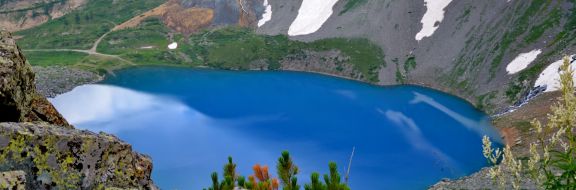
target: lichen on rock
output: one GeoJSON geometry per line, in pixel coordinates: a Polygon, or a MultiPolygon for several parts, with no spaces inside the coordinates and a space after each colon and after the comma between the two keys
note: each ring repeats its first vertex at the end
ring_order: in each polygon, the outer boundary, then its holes
{"type": "Polygon", "coordinates": [[[87,131],[64,128],[43,123],[0,123],[0,171],[11,171],[18,170],[26,172],[26,189],[49,189],[53,188],[64,189],[97,189],[101,187],[106,187],[148,189],[156,189],[151,179],[152,162],[149,157],[132,151],[132,146],[111,135],[103,133],[98,134],[87,131]]]}

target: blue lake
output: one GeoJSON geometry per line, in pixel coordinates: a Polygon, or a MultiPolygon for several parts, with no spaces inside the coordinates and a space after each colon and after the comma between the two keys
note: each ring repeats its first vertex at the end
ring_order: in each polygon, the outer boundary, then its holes
{"type": "Polygon", "coordinates": [[[78,128],[111,133],[132,144],[135,150],[150,155],[154,161],[153,180],[163,189],[201,189],[209,186],[211,173],[216,171],[220,174],[228,156],[232,156],[237,163],[240,174],[246,176],[252,174],[251,168],[255,164],[268,165],[275,177],[275,163],[282,150],[289,150],[300,170],[299,179],[300,184],[307,183],[312,172],[328,173],[328,161],[337,161],[341,175],[344,175],[352,148],[356,147],[350,173],[349,185],[354,189],[423,189],[443,178],[456,178],[473,173],[486,165],[486,160],[482,157],[481,138],[485,134],[499,141],[497,133],[491,126],[487,116],[459,98],[430,89],[412,86],[381,87],[322,75],[294,72],[247,72],[155,67],[123,69],[99,84],[81,86],[51,100],[62,114],[78,128]]]}

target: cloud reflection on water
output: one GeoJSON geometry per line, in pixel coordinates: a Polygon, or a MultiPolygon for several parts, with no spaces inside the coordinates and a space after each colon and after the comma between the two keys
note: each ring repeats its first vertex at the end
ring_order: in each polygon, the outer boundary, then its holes
{"type": "Polygon", "coordinates": [[[475,121],[464,116],[456,112],[436,101],[432,98],[423,94],[417,92],[413,92],[415,97],[409,104],[415,104],[424,103],[429,105],[444,113],[452,118],[461,124],[469,130],[473,131],[480,136],[487,135],[491,136],[492,138],[501,143],[501,138],[494,138],[498,136],[493,131],[486,127],[491,125],[483,122],[488,122],[488,120],[475,121]]]}
{"type": "MultiPolygon", "coordinates": [[[[134,121],[150,121],[150,118],[160,118],[171,121],[171,126],[183,126],[187,125],[200,126],[209,125],[213,120],[207,116],[189,107],[176,99],[149,94],[115,86],[95,84],[90,84],[77,87],[70,92],[58,96],[50,100],[64,117],[73,125],[81,126],[93,131],[102,131],[110,133],[117,133],[121,131],[130,130],[148,126],[152,126],[150,122],[145,125],[133,125],[134,121]],[[121,125],[121,123],[126,123],[126,125],[121,125]]],[[[158,121],[159,126],[165,122],[158,121]]]]}
{"type": "Polygon", "coordinates": [[[453,172],[460,172],[459,167],[457,162],[435,146],[425,138],[420,129],[413,119],[400,112],[390,110],[384,111],[378,108],[378,112],[384,115],[397,126],[399,130],[409,143],[411,145],[416,149],[423,152],[427,153],[436,158],[440,165],[440,167],[451,170],[453,172]]]}

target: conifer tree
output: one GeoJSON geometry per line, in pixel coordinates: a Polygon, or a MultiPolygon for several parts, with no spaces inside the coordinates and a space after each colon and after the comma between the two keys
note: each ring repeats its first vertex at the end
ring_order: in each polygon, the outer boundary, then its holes
{"type": "Polygon", "coordinates": [[[300,187],[297,183],[297,179],[296,175],[298,174],[298,168],[293,161],[288,151],[283,151],[281,156],[278,160],[277,165],[277,173],[283,186],[283,190],[298,190],[301,188],[300,187]]]}
{"type": "Polygon", "coordinates": [[[323,184],[321,180],[320,182],[319,176],[320,178],[320,174],[316,172],[315,172],[311,174],[311,182],[310,184],[306,184],[304,188],[306,190],[325,190],[327,189],[326,185],[323,184]]]}
{"type": "Polygon", "coordinates": [[[347,185],[340,182],[341,181],[341,177],[338,171],[337,170],[337,164],[334,162],[330,162],[329,165],[330,174],[325,174],[324,176],[324,180],[326,184],[327,188],[327,190],[348,190],[350,189],[347,185]]]}

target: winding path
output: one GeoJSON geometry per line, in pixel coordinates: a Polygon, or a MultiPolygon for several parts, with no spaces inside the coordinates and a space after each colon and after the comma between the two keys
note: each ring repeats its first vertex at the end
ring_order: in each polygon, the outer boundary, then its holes
{"type": "Polygon", "coordinates": [[[96,52],[91,50],[71,49],[30,49],[28,50],[24,50],[22,51],[35,52],[74,52],[85,53],[85,54],[97,56],[104,57],[121,60],[122,61],[127,63],[131,65],[135,65],[134,63],[121,57],[117,55],[105,54],[96,52]]]}
{"type": "Polygon", "coordinates": [[[22,51],[37,52],[75,52],[84,53],[90,55],[115,59],[122,61],[130,65],[136,65],[136,64],[117,55],[106,54],[97,52],[97,49],[101,41],[109,34],[114,31],[114,29],[117,25],[115,23],[111,23],[115,25],[114,26],[113,29],[109,31],[98,38],[93,44],[91,48],[92,49],[87,50],[79,49],[30,49],[24,50],[22,51]]]}

